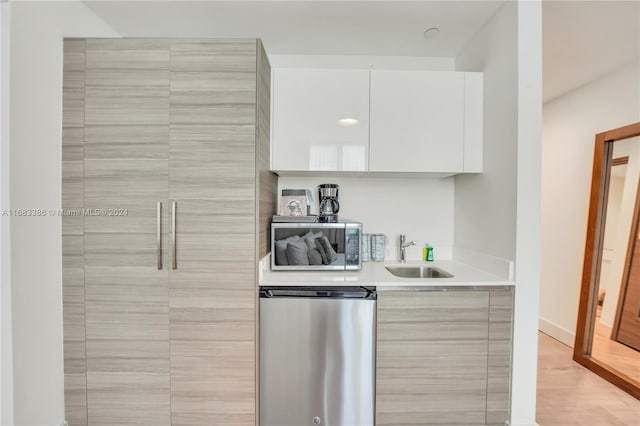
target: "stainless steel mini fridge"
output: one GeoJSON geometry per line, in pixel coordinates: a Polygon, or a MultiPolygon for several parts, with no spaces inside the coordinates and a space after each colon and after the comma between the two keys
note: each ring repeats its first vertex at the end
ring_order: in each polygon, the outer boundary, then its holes
{"type": "Polygon", "coordinates": [[[338,426],[373,426],[375,414],[375,349],[376,293],[374,288],[352,287],[262,287],[260,294],[260,426],[303,426],[307,425],[338,426]]]}

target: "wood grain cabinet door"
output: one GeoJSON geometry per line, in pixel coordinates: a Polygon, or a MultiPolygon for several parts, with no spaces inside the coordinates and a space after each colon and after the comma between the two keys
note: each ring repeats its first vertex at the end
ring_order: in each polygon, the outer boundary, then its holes
{"type": "Polygon", "coordinates": [[[489,291],[483,291],[387,291],[378,293],[378,303],[376,406],[376,422],[377,426],[426,425],[432,424],[485,425],[487,402],[487,382],[489,291]]]}
{"type": "Polygon", "coordinates": [[[85,67],[84,206],[88,213],[84,218],[84,279],[85,283],[87,404],[89,425],[170,425],[168,272],[157,268],[157,203],[168,199],[169,85],[170,42],[162,39],[86,39],[85,67]]]}
{"type": "Polygon", "coordinates": [[[169,197],[176,209],[175,269],[169,270],[172,425],[253,425],[255,421],[255,355],[256,239],[256,40],[175,40],[171,48],[171,96],[169,183],[169,197]]]}

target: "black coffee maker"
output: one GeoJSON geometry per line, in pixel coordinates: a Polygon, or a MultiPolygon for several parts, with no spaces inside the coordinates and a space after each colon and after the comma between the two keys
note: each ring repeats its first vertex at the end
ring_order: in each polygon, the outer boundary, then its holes
{"type": "Polygon", "coordinates": [[[318,186],[319,200],[319,214],[318,221],[325,223],[333,223],[338,222],[338,214],[340,206],[338,200],[338,192],[339,186],[336,184],[322,184],[318,186]]]}

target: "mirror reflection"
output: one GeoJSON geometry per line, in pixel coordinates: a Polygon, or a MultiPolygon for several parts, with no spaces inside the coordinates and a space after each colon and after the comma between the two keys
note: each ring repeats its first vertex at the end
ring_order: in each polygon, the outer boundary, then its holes
{"type": "Polygon", "coordinates": [[[613,368],[635,380],[640,382],[640,245],[637,241],[640,237],[640,200],[639,193],[640,171],[640,137],[614,141],[609,171],[608,188],[605,192],[607,203],[603,205],[604,229],[598,286],[597,291],[598,298],[592,331],[591,357],[613,368]]]}

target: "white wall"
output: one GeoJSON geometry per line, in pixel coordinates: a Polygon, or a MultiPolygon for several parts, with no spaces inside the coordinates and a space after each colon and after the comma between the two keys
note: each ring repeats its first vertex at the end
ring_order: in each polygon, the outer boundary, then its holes
{"type": "Polygon", "coordinates": [[[595,134],[640,121],[640,65],[635,62],[587,85],[544,104],[543,138],[542,218],[543,222],[542,243],[542,267],[540,321],[541,330],[570,346],[574,344],[579,294],[582,272],[595,134]]]}
{"type": "Polygon", "coordinates": [[[456,247],[463,247],[516,261],[516,290],[515,294],[511,410],[511,425],[535,425],[537,345],[537,329],[539,277],[540,181],[541,59],[541,20],[540,1],[507,2],[456,59],[456,69],[466,71],[484,71],[484,173],[479,175],[460,175],[455,178],[455,200],[454,243],[456,247]]]}
{"type": "MultiPolygon", "coordinates": [[[[61,149],[62,39],[66,36],[118,36],[80,2],[63,2],[40,3],[19,2],[12,5],[10,70],[11,74],[11,154],[10,158],[11,186],[11,207],[15,209],[34,208],[48,209],[61,207],[61,149]]],[[[61,221],[59,217],[25,218],[14,217],[11,222],[14,389],[15,425],[60,425],[64,418],[61,285],[61,221]]]]}
{"type": "Polygon", "coordinates": [[[501,9],[493,19],[456,58],[456,69],[463,71],[484,71],[484,125],[483,174],[459,175],[455,177],[455,231],[454,242],[456,246],[482,252],[505,259],[515,260],[516,228],[516,171],[517,137],[517,10],[515,3],[501,9]]]}
{"type": "Polygon", "coordinates": [[[11,4],[2,2],[0,6],[0,144],[0,425],[13,425],[13,367],[11,305],[10,246],[10,217],[1,215],[2,210],[10,208],[9,163],[9,58],[10,23],[11,4]]]}
{"type": "Polygon", "coordinates": [[[541,205],[542,73],[542,26],[541,1],[531,1],[523,0],[518,2],[518,103],[517,206],[516,241],[516,287],[514,309],[512,394],[511,405],[512,412],[511,425],[534,425],[536,414],[536,397],[538,344],[538,329],[536,321],[539,314],[541,249],[541,205]]]}
{"type": "Polygon", "coordinates": [[[305,189],[313,190],[314,204],[313,214],[317,214],[318,204],[317,185],[324,183],[336,183],[340,185],[339,194],[340,209],[339,216],[340,220],[347,218],[363,222],[363,233],[384,233],[388,238],[385,256],[385,260],[398,260],[398,239],[400,234],[405,234],[408,241],[415,240],[416,245],[407,248],[407,260],[421,260],[423,244],[428,243],[434,247],[434,256],[438,259],[450,259],[453,242],[453,214],[454,206],[453,199],[454,185],[453,178],[432,179],[426,178],[365,178],[361,177],[341,178],[279,177],[278,195],[282,188],[305,189]]]}

